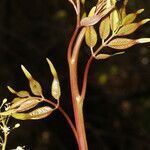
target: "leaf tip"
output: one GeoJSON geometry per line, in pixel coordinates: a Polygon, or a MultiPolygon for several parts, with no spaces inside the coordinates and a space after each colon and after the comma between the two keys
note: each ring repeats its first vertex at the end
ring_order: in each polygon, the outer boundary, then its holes
{"type": "Polygon", "coordinates": [[[147,18],[143,20],[142,19],[141,23],[144,24],[150,21],[150,18],[147,18]]]}
{"type": "Polygon", "coordinates": [[[144,10],[144,8],[140,9],[135,13],[137,14],[141,14],[144,10]]]}
{"type": "Polygon", "coordinates": [[[139,38],[141,39],[137,39],[136,42],[139,43],[149,43],[150,42],[150,38],[139,38]]]}
{"type": "Polygon", "coordinates": [[[33,77],[32,76],[29,72],[24,66],[25,65],[21,65],[21,68],[25,75],[29,80],[33,77]]]}
{"type": "Polygon", "coordinates": [[[8,89],[11,93],[16,94],[16,91],[12,88],[9,86],[7,86],[8,89]]]}

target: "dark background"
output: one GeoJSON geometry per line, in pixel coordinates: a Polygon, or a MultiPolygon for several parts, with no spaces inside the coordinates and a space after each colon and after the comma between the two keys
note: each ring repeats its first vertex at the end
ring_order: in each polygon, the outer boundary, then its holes
{"type": "MultiPolygon", "coordinates": [[[[70,4],[65,0],[0,0],[0,84],[0,96],[1,100],[6,97],[11,101],[12,97],[5,86],[9,85],[18,90],[28,89],[28,84],[20,68],[21,64],[25,65],[35,78],[40,82],[47,97],[51,99],[50,89],[52,77],[45,59],[46,57],[50,58],[57,69],[61,83],[62,93],[62,97],[61,104],[73,119],[71,102],[69,92],[69,87],[68,66],[66,56],[68,43],[75,24],[75,14],[70,4]]],[[[149,54],[150,44],[139,45],[129,49],[124,55],[116,56],[106,61],[94,62],[90,70],[89,79],[86,98],[84,107],[85,121],[88,140],[90,150],[150,150],[150,62],[149,54]]],[[[77,148],[74,137],[68,125],[59,112],[55,112],[49,117],[43,120],[35,121],[20,121],[11,119],[10,127],[17,122],[21,122],[21,127],[14,131],[9,136],[8,145],[7,149],[15,148],[19,145],[21,146],[25,145],[27,150],[76,150],[77,148]]],[[[150,12],[149,8],[150,4],[149,0],[133,0],[129,2],[129,12],[145,7],[145,12],[141,16],[146,18],[150,16],[150,12]]],[[[87,57],[91,54],[87,47],[83,47],[80,57],[79,71],[81,76],[83,72],[83,68],[87,57]]],[[[132,37],[150,37],[150,28],[148,23],[138,30],[132,37]]],[[[92,4],[89,0],[87,3],[87,9],[92,4]]]]}

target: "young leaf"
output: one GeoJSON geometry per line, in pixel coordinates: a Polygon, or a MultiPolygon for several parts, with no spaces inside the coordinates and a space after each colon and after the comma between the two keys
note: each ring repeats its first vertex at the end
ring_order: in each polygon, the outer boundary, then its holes
{"type": "Polygon", "coordinates": [[[110,7],[104,10],[100,13],[91,17],[86,17],[81,20],[80,25],[83,26],[88,26],[86,27],[94,25],[97,23],[104,17],[108,14],[111,12],[109,11],[113,11],[111,10],[115,7],[113,6],[110,7]]]}
{"type": "Polygon", "coordinates": [[[103,60],[108,58],[112,56],[108,54],[98,54],[95,58],[99,60],[103,60]]]}
{"type": "Polygon", "coordinates": [[[33,118],[30,118],[35,120],[44,118],[48,116],[52,113],[54,109],[52,109],[52,108],[48,106],[43,106],[45,107],[41,107],[29,113],[29,115],[33,118]]]}
{"type": "Polygon", "coordinates": [[[23,90],[18,92],[17,91],[17,96],[23,98],[31,96],[30,95],[28,91],[23,90]]]}
{"type": "Polygon", "coordinates": [[[128,24],[124,26],[118,31],[117,36],[123,36],[128,35],[134,32],[142,25],[148,22],[149,20],[150,22],[150,19],[145,19],[137,23],[134,23],[128,24]]]}
{"type": "Polygon", "coordinates": [[[113,56],[124,54],[126,52],[119,52],[111,55],[107,54],[99,54],[95,57],[97,58],[95,59],[102,60],[109,58],[113,56]]]}
{"type": "Polygon", "coordinates": [[[21,68],[28,80],[29,80],[33,77],[32,76],[26,68],[22,65],[21,64],[21,68]]]}
{"type": "Polygon", "coordinates": [[[117,10],[116,9],[112,11],[110,15],[110,20],[111,28],[113,32],[116,30],[119,25],[119,20],[120,22],[119,17],[119,15],[117,10]]]}
{"type": "Polygon", "coordinates": [[[55,69],[51,61],[47,58],[48,59],[46,59],[49,65],[51,72],[53,76],[53,79],[51,89],[51,93],[53,97],[57,100],[59,100],[61,95],[61,92],[60,85],[56,70],[55,69]]]}
{"type": "Polygon", "coordinates": [[[120,16],[122,20],[123,19],[126,17],[126,8],[128,1],[129,0],[124,0],[123,4],[119,11],[120,12],[120,16]]]}
{"type": "Polygon", "coordinates": [[[109,35],[110,33],[110,21],[109,17],[104,18],[101,22],[100,21],[99,31],[101,39],[105,40],[109,35]]]}
{"type": "Polygon", "coordinates": [[[8,90],[12,93],[18,95],[16,96],[23,98],[31,96],[30,95],[27,91],[23,90],[18,92],[14,90],[14,89],[9,86],[7,86],[8,90]]]}
{"type": "Polygon", "coordinates": [[[120,50],[129,48],[130,47],[136,44],[137,44],[136,41],[136,40],[124,38],[117,38],[115,39],[114,39],[107,44],[107,46],[111,48],[120,50]]]}
{"type": "Polygon", "coordinates": [[[13,117],[16,119],[23,120],[35,120],[42,119],[50,115],[53,111],[53,109],[52,108],[48,106],[43,106],[45,107],[41,107],[31,112],[27,113],[13,113],[12,116],[13,117]]]}
{"type": "Polygon", "coordinates": [[[137,15],[143,12],[145,10],[143,9],[139,9],[137,12],[128,14],[123,20],[122,23],[122,25],[130,24],[131,23],[136,19],[137,15]]]}
{"type": "Polygon", "coordinates": [[[12,100],[11,104],[12,102],[12,104],[17,102],[21,100],[22,99],[24,98],[16,97],[12,100]]]}
{"type": "Polygon", "coordinates": [[[37,96],[41,96],[42,94],[42,88],[38,81],[37,81],[32,78],[29,82],[30,88],[33,94],[37,96]]]}
{"type": "Polygon", "coordinates": [[[37,103],[38,104],[42,101],[38,101],[40,100],[33,98],[31,98],[29,99],[23,103],[17,108],[17,112],[23,112],[31,109],[35,107],[36,105],[37,107],[37,103]]]}
{"type": "Polygon", "coordinates": [[[105,1],[101,0],[102,1],[97,2],[96,7],[95,14],[100,14],[104,9],[105,11],[107,3],[106,0],[105,1]]]}
{"type": "Polygon", "coordinates": [[[42,89],[40,83],[39,85],[39,81],[38,83],[35,79],[34,80],[32,76],[26,68],[22,65],[21,66],[21,67],[25,75],[29,81],[29,83],[32,93],[37,96],[41,96],[42,94],[42,89]]]}
{"type": "Polygon", "coordinates": [[[108,43],[107,46],[112,48],[120,50],[129,48],[130,47],[136,44],[146,43],[150,43],[150,38],[146,38],[134,39],[121,38],[117,38],[113,40],[108,43]]]}
{"type": "Polygon", "coordinates": [[[12,106],[11,104],[10,109],[18,108],[20,105],[28,100],[28,98],[22,98],[16,97],[18,98],[14,98],[12,102],[12,106]]]}
{"type": "Polygon", "coordinates": [[[61,95],[60,85],[58,80],[55,78],[54,78],[52,82],[51,91],[52,96],[57,100],[59,100],[61,95]]]}
{"type": "Polygon", "coordinates": [[[86,28],[85,37],[86,44],[91,48],[92,48],[96,45],[97,41],[97,34],[95,28],[94,30],[94,26],[91,26],[86,28]]]}

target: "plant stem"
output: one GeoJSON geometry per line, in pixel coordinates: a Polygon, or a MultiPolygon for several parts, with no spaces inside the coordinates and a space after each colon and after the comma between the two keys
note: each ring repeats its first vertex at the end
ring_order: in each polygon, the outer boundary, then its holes
{"type": "Polygon", "coordinates": [[[82,41],[83,41],[85,32],[85,28],[83,28],[78,35],[78,36],[75,43],[71,59],[67,62],[69,62],[70,78],[71,92],[72,97],[72,101],[74,113],[74,115],[76,127],[79,143],[79,150],[88,150],[88,147],[86,137],[85,127],[84,123],[83,110],[83,100],[80,95],[79,91],[78,82],[77,70],[78,60],[78,56],[82,41]]]}
{"type": "Polygon", "coordinates": [[[78,0],[76,1],[77,7],[77,18],[76,28],[73,34],[68,47],[68,60],[69,66],[70,80],[71,92],[73,108],[75,121],[76,128],[78,139],[78,144],[79,150],[88,150],[88,146],[87,144],[85,128],[84,124],[83,109],[83,98],[82,100],[79,92],[78,81],[77,70],[78,60],[78,56],[82,41],[83,41],[85,32],[85,28],[81,29],[80,33],[78,35],[78,32],[80,28],[80,0],[78,0]],[[75,40],[76,38],[76,42],[75,40]]]}
{"type": "Polygon", "coordinates": [[[82,100],[84,100],[86,92],[87,82],[88,74],[91,63],[93,59],[93,56],[90,56],[89,60],[87,62],[84,73],[82,86],[81,95],[82,100]]]}
{"type": "Polygon", "coordinates": [[[4,132],[4,141],[2,145],[2,150],[5,150],[7,142],[7,136],[8,134],[4,132]]]}
{"type": "Polygon", "coordinates": [[[85,129],[84,125],[83,110],[83,101],[82,101],[78,91],[77,80],[77,78],[76,65],[73,64],[75,63],[71,64],[70,69],[70,78],[71,88],[72,100],[74,113],[75,121],[77,132],[79,143],[79,150],[88,150],[87,142],[86,137],[85,129]]]}
{"type": "Polygon", "coordinates": [[[78,99],[78,100],[73,98],[73,102],[74,114],[76,126],[78,137],[79,141],[79,145],[77,146],[79,146],[79,150],[88,150],[87,140],[86,137],[85,126],[84,122],[83,109],[83,103],[81,102],[84,102],[80,100],[82,99],[78,99]]]}
{"type": "Polygon", "coordinates": [[[71,54],[73,43],[75,39],[79,29],[76,24],[76,27],[72,35],[68,48],[68,52],[67,56],[68,58],[68,62],[71,58],[71,54]]]}
{"type": "MultiPolygon", "coordinates": [[[[6,148],[7,140],[8,132],[4,130],[3,129],[4,137],[2,145],[2,150],[5,150],[6,148]]],[[[6,127],[5,121],[4,120],[2,121],[3,127],[6,127]]]]}

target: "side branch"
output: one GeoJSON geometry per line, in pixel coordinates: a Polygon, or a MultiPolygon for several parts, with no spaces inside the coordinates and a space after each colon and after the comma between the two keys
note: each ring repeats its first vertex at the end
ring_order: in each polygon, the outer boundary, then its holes
{"type": "MultiPolygon", "coordinates": [[[[77,142],[78,143],[79,143],[78,140],[77,132],[75,127],[67,113],[63,110],[63,108],[59,106],[58,109],[62,114],[65,118],[69,125],[72,130],[77,142]]],[[[51,101],[46,99],[42,99],[43,101],[50,104],[54,106],[57,106],[57,104],[55,104],[55,103],[51,101]]]]}
{"type": "Polygon", "coordinates": [[[86,92],[87,82],[88,74],[91,63],[93,59],[93,56],[90,56],[89,60],[87,62],[84,73],[82,86],[81,95],[81,99],[84,100],[86,92]]]}

